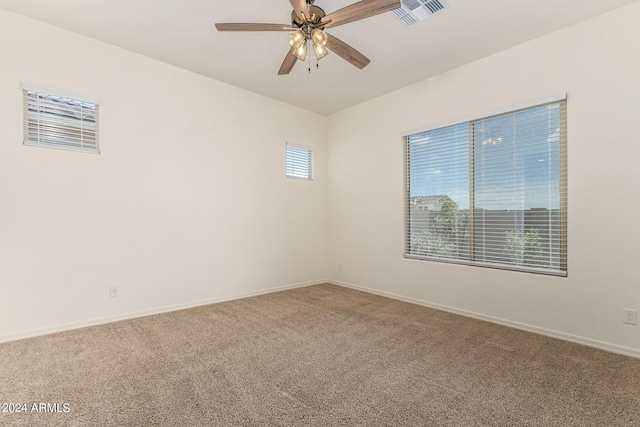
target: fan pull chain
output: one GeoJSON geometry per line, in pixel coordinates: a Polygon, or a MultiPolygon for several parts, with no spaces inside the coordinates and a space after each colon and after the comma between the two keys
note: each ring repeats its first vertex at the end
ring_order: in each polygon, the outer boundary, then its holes
{"type": "MultiPolygon", "coordinates": [[[[308,64],[308,73],[311,74],[311,61],[312,57],[311,53],[309,53],[307,58],[308,64]]],[[[319,64],[317,60],[316,61],[316,69],[319,70],[319,64]]]]}

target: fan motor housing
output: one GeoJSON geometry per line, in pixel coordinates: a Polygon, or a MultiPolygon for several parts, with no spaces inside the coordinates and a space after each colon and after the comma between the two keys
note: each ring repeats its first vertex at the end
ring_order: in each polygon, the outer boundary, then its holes
{"type": "Polygon", "coordinates": [[[308,7],[309,15],[310,15],[308,20],[304,22],[299,18],[294,10],[291,15],[292,25],[301,28],[305,26],[309,26],[313,28],[318,28],[322,29],[323,25],[321,24],[321,20],[326,14],[323,9],[312,4],[309,4],[308,7]]]}

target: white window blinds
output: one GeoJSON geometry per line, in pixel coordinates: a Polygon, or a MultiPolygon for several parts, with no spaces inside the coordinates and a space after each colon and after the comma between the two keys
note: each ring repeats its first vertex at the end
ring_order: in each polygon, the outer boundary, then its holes
{"type": "Polygon", "coordinates": [[[24,132],[24,144],[95,153],[99,153],[98,140],[98,102],[92,102],[65,96],[54,91],[23,84],[24,132]]]}
{"type": "Polygon", "coordinates": [[[308,148],[287,143],[286,146],[286,176],[289,178],[294,178],[310,180],[313,178],[313,172],[312,167],[313,161],[313,154],[312,150],[308,148]]]}
{"type": "Polygon", "coordinates": [[[557,101],[494,116],[406,136],[407,203],[406,208],[406,256],[558,275],[567,275],[566,204],[567,183],[566,170],[566,101],[557,101]]]}

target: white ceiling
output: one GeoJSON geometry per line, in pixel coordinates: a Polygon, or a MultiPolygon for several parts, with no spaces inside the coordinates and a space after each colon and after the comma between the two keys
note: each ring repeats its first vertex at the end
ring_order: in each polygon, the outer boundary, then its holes
{"type": "MultiPolygon", "coordinates": [[[[322,114],[329,114],[435,75],[636,0],[444,0],[449,8],[412,27],[405,27],[391,12],[328,30],[332,34],[351,45],[371,59],[371,63],[361,71],[332,53],[320,61],[320,68],[309,73],[307,64],[298,62],[289,75],[278,76],[277,72],[289,48],[286,32],[217,32],[213,24],[217,22],[256,22],[289,24],[292,6],[285,0],[0,0],[0,8],[26,15],[200,74],[322,114]]],[[[317,0],[315,4],[329,13],[355,2],[355,0],[317,0]]]]}

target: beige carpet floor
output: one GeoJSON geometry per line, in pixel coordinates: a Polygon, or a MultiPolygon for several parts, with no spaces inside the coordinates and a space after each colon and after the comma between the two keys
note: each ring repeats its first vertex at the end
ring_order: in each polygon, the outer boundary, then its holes
{"type": "Polygon", "coordinates": [[[0,413],[0,426],[228,426],[608,426],[640,426],[640,360],[331,285],[321,285],[0,344],[0,403],[27,403],[28,412],[0,413]],[[67,403],[69,412],[31,412],[32,404],[41,402],[63,411],[67,403]]]}

